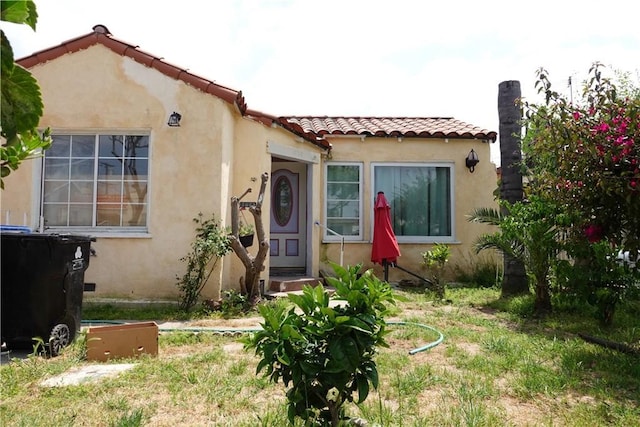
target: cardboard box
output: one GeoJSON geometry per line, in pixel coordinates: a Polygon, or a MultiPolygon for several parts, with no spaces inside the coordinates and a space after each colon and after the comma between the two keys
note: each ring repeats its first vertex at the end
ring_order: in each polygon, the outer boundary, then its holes
{"type": "Polygon", "coordinates": [[[106,361],[110,359],[138,357],[143,354],[148,354],[156,357],[158,353],[158,325],[154,322],[140,322],[127,324],[89,327],[86,335],[87,351],[87,360],[94,361],[106,361]]]}

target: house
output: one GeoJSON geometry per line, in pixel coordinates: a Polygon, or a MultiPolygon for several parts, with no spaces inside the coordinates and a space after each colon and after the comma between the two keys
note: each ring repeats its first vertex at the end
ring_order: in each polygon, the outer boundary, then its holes
{"type": "MultiPolygon", "coordinates": [[[[193,219],[200,211],[207,216],[213,213],[225,226],[230,224],[230,199],[252,189],[242,201],[255,201],[263,172],[271,176],[261,210],[271,249],[262,278],[294,274],[317,277],[329,260],[350,265],[361,263],[380,274],[381,266],[370,263],[374,196],[383,190],[392,205],[392,213],[402,253],[399,264],[412,271],[420,272],[421,254],[437,241],[451,244],[453,264],[463,265],[475,256],[471,244],[487,227],[468,223],[466,217],[474,207],[492,206],[496,179],[495,167],[488,159],[497,134],[450,118],[376,117],[277,117],[249,109],[242,92],[193,74],[112,36],[106,26],[96,25],[90,33],[18,60],[19,64],[29,69],[40,84],[45,108],[40,124],[51,129],[55,142],[42,159],[26,162],[6,179],[2,197],[2,221],[45,231],[95,236],[95,254],[84,281],[96,283],[95,296],[140,299],[176,298],[176,277],[184,273],[185,265],[179,260],[189,252],[195,229],[193,219]],[[481,161],[473,168],[467,168],[464,161],[473,149],[481,161]]],[[[206,297],[217,297],[221,289],[236,288],[245,269],[233,252],[224,258],[202,294],[206,297]]],[[[401,270],[391,269],[390,282],[407,277],[401,270]]]]}

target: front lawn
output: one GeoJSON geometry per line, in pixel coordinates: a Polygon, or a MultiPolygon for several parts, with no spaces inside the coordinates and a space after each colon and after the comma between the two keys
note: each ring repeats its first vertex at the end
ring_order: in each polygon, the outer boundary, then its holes
{"type": "MultiPolygon", "coordinates": [[[[578,332],[636,345],[640,342],[640,301],[628,301],[620,307],[612,327],[604,329],[584,312],[559,311],[543,320],[526,317],[534,302],[528,296],[501,302],[498,289],[447,289],[448,304],[434,303],[430,294],[397,290],[398,306],[387,320],[390,324],[389,348],[381,348],[377,360],[381,385],[360,405],[351,404],[345,409],[348,415],[366,420],[370,426],[541,426],[640,426],[640,357],[611,350],[583,341],[578,332]],[[435,347],[409,355],[410,350],[420,348],[439,338],[433,330],[401,323],[416,323],[431,326],[444,334],[444,341],[435,347]]],[[[5,364],[0,368],[1,392],[0,413],[2,425],[21,426],[177,426],[287,426],[285,390],[282,383],[275,385],[255,373],[258,357],[244,350],[239,336],[212,332],[206,328],[227,326],[233,321],[224,318],[199,316],[192,324],[202,327],[198,332],[162,331],[159,338],[159,356],[124,361],[137,364],[133,369],[95,383],[51,388],[40,386],[42,381],[76,366],[90,365],[84,358],[83,336],[59,356],[51,359],[35,356],[5,364]]],[[[119,309],[94,307],[85,311],[84,317],[95,319],[97,315],[117,315],[119,309]]],[[[171,310],[150,311],[151,320],[179,319],[171,310]]],[[[262,318],[249,316],[241,320],[242,325],[259,324],[262,318]]],[[[146,319],[128,312],[127,318],[146,319]]]]}

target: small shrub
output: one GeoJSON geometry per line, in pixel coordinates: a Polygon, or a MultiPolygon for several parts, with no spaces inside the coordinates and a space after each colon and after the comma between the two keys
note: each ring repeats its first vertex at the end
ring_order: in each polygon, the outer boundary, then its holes
{"type": "Polygon", "coordinates": [[[428,271],[434,287],[434,290],[438,299],[443,299],[445,291],[444,273],[447,262],[450,255],[450,249],[448,245],[440,243],[436,243],[433,248],[434,249],[422,253],[423,265],[428,271]]]}
{"type": "Polygon", "coordinates": [[[245,312],[247,308],[248,301],[246,295],[242,295],[240,292],[233,290],[228,290],[223,292],[223,297],[221,301],[221,305],[220,309],[225,317],[231,317],[239,315],[245,312]]]}
{"type": "Polygon", "coordinates": [[[214,215],[209,219],[203,221],[203,214],[199,213],[193,220],[197,225],[196,232],[196,237],[191,246],[191,252],[180,260],[187,263],[187,269],[185,273],[182,277],[177,277],[177,285],[180,291],[180,298],[179,300],[180,308],[186,311],[190,311],[197,302],[201,292],[215,268],[219,259],[230,252],[231,248],[229,239],[225,230],[221,228],[216,220],[214,215]]]}
{"type": "Polygon", "coordinates": [[[246,348],[255,348],[256,354],[262,357],[257,366],[257,372],[263,371],[275,384],[281,379],[288,389],[287,393],[289,421],[293,424],[296,417],[302,418],[306,425],[338,426],[345,418],[343,403],[354,401],[354,393],[358,393],[358,404],[368,397],[370,385],[377,389],[378,383],[378,372],[374,359],[378,346],[389,347],[384,339],[386,333],[384,317],[388,304],[395,304],[389,284],[381,281],[369,270],[360,275],[360,266],[344,268],[333,264],[337,278],[326,278],[335,289],[335,299],[345,303],[329,307],[330,296],[321,285],[315,287],[305,286],[302,295],[289,295],[289,300],[299,308],[297,312],[294,306],[260,305],[259,310],[264,319],[263,328],[246,341],[246,348]]]}
{"type": "Polygon", "coordinates": [[[218,300],[207,299],[202,302],[202,310],[204,315],[207,316],[215,315],[224,318],[240,317],[253,309],[248,302],[247,294],[246,296],[235,290],[227,290],[222,292],[222,298],[218,300]]]}
{"type": "Polygon", "coordinates": [[[587,244],[576,244],[571,249],[575,256],[575,260],[563,260],[558,262],[555,269],[556,277],[556,286],[560,299],[571,298],[586,302],[595,308],[600,321],[605,325],[611,325],[616,308],[620,302],[633,293],[640,280],[640,270],[636,267],[636,263],[624,258],[616,247],[604,241],[587,244]]]}

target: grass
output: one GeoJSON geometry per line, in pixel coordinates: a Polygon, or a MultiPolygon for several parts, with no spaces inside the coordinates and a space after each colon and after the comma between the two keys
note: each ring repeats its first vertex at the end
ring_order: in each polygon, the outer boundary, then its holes
{"type": "MultiPolygon", "coordinates": [[[[445,335],[444,343],[411,356],[408,351],[437,339],[437,334],[428,329],[407,325],[389,325],[389,348],[382,348],[377,358],[381,386],[360,405],[350,404],[346,409],[349,415],[367,420],[371,426],[640,426],[640,358],[584,342],[575,332],[581,332],[630,343],[640,343],[640,320],[637,301],[628,302],[620,308],[613,326],[603,329],[586,311],[574,308],[557,312],[545,319],[535,319],[528,315],[533,302],[529,296],[500,301],[498,291],[490,288],[468,289],[447,290],[448,303],[435,303],[428,293],[398,291],[399,302],[389,321],[421,323],[435,328],[445,335]]],[[[196,333],[176,331],[160,333],[158,358],[146,356],[128,361],[136,364],[135,368],[99,382],[66,387],[48,388],[38,385],[45,379],[64,372],[72,367],[85,365],[82,336],[58,357],[50,359],[32,356],[0,367],[0,417],[3,425],[20,426],[62,425],[67,426],[282,426],[287,424],[284,386],[255,375],[257,357],[243,350],[240,337],[206,332],[196,333]]],[[[87,308],[83,317],[139,320],[180,319],[180,314],[170,307],[148,311],[112,307],[87,308]]],[[[200,324],[218,324],[226,319],[208,317],[199,311],[195,316],[200,324]]]]}
{"type": "Polygon", "coordinates": [[[131,306],[120,306],[112,304],[97,304],[93,303],[83,305],[83,319],[102,320],[119,320],[123,319],[134,320],[154,320],[158,319],[169,320],[186,320],[193,317],[193,313],[190,314],[178,309],[176,305],[171,305],[131,306]]]}

